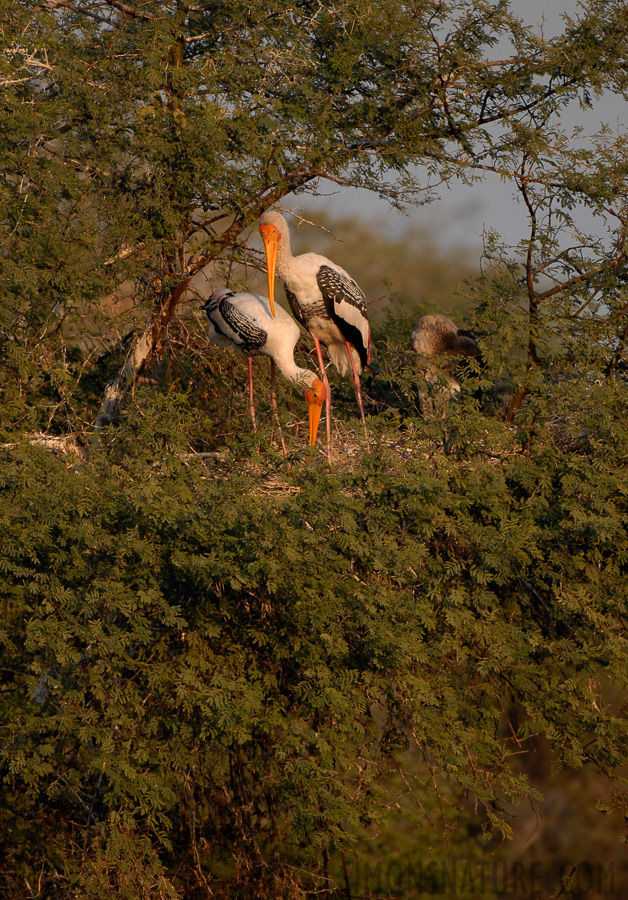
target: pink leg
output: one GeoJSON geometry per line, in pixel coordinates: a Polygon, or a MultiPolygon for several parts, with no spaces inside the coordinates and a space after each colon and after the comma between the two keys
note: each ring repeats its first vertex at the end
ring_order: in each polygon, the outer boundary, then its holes
{"type": "Polygon", "coordinates": [[[253,373],[252,358],[250,357],[248,358],[249,380],[249,406],[250,414],[252,419],[254,431],[256,434],[256,421],[254,405],[253,392],[253,373]]]}
{"type": "Polygon", "coordinates": [[[277,408],[278,410],[275,394],[275,362],[271,357],[271,404],[273,408],[273,413],[279,432],[283,455],[287,458],[287,453],[281,429],[280,421],[278,415],[277,408]]]}
{"type": "Polygon", "coordinates": [[[323,382],[326,389],[326,418],[327,440],[327,452],[328,462],[332,465],[331,452],[331,392],[322,355],[319,339],[312,334],[314,340],[320,367],[323,382]]]}
{"type": "Polygon", "coordinates": [[[356,370],[351,347],[348,341],[345,341],[351,366],[353,373],[353,380],[356,397],[359,408],[361,420],[365,431],[365,436],[369,437],[366,428],[365,417],[362,398],[361,395],[360,381],[356,370]]]}

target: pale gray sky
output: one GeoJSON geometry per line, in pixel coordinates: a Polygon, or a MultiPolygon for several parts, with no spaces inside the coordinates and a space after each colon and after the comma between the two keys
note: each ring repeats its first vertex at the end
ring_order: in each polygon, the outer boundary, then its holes
{"type": "MultiPolygon", "coordinates": [[[[441,187],[439,199],[423,207],[409,207],[407,218],[392,210],[387,202],[364,190],[340,189],[330,184],[328,196],[308,201],[303,209],[304,215],[317,209],[324,209],[337,216],[356,215],[385,220],[392,231],[399,232],[410,222],[429,228],[444,246],[454,246],[463,244],[474,250],[481,251],[483,229],[493,228],[514,244],[525,234],[525,212],[515,196],[514,188],[494,178],[486,180],[470,186],[454,183],[449,188],[441,187]]],[[[546,38],[561,32],[563,14],[576,15],[580,6],[578,0],[512,0],[511,9],[527,23],[542,27],[546,38]]],[[[628,103],[617,97],[608,97],[596,103],[595,109],[588,112],[574,111],[578,124],[582,124],[590,133],[596,131],[602,120],[613,127],[626,129],[628,121],[628,103]]]]}

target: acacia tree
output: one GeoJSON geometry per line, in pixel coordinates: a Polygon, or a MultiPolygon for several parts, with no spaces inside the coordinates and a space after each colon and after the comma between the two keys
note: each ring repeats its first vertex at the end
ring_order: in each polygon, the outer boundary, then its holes
{"type": "MultiPolygon", "coordinates": [[[[483,809],[485,827],[509,832],[504,806],[534,791],[509,761],[535,732],[550,740],[557,765],[592,765],[612,779],[627,759],[623,701],[605,690],[626,681],[625,385],[621,378],[626,329],[625,271],[626,151],[624,138],[605,132],[580,146],[560,123],[563,110],[608,90],[626,94],[626,4],[593,1],[550,42],[512,16],[507,3],[123,3],[116,0],[52,0],[2,6],[2,109],[2,390],[1,568],[6,590],[0,757],[5,796],[0,826],[9,887],[15,895],[130,897],[286,896],[336,890],[332,859],[399,806],[399,778],[430,819],[434,793],[452,804],[445,831],[467,803],[483,809]],[[159,349],[178,305],[196,296],[195,275],[226,278],[229,263],[247,258],[247,230],[265,208],[324,179],[372,189],[396,204],[432,193],[443,180],[509,178],[528,212],[529,231],[515,249],[490,239],[483,278],[469,289],[491,376],[517,385],[509,401],[510,425],[467,408],[424,423],[411,408],[416,373],[391,322],[380,346],[382,373],[399,402],[371,421],[373,448],[352,470],[332,475],[243,450],[220,476],[184,454],[194,399],[156,395],[150,408],[135,406],[76,469],[19,440],[34,428],[83,430],[95,415],[77,388],[89,359],[76,349],[85,331],[103,328],[123,285],[134,301],[127,361],[108,390],[96,423],[117,419],[134,376],[159,349]],[[272,465],[283,486],[274,496],[259,474],[272,465]],[[402,761],[408,745],[421,766],[412,775],[402,761]]],[[[620,789],[606,805],[626,806],[620,789]]]]}
{"type": "MultiPolygon", "coordinates": [[[[536,185],[562,206],[584,204],[616,217],[614,247],[584,240],[573,254],[553,251],[536,224],[529,246],[544,246],[544,258],[529,265],[529,292],[541,271],[571,287],[623,266],[625,149],[622,141],[605,136],[606,152],[573,149],[560,127],[560,114],[572,101],[588,104],[599,91],[625,91],[625,4],[592,2],[558,39],[546,41],[511,14],[507,3],[439,2],[365,4],[153,3],[73,2],[50,0],[6,5],[2,14],[3,66],[3,327],[11,357],[21,348],[22,366],[63,321],[102,312],[102,301],[128,283],[139,311],[132,353],[97,421],[100,425],[115,417],[133,377],[156,350],[180,299],[191,299],[190,280],[209,263],[244,257],[246,231],[264,209],[293,192],[315,189],[321,179],[371,189],[395,204],[429,193],[448,178],[471,179],[490,171],[519,183],[528,202],[536,185]]],[[[45,353],[52,380],[67,380],[67,363],[45,353]]],[[[533,330],[540,307],[533,299],[529,310],[533,330]]],[[[548,222],[556,232],[556,212],[548,222]]]]}

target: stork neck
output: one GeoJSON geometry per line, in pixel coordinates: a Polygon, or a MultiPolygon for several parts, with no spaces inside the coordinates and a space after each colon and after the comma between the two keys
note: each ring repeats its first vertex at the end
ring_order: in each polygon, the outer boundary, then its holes
{"type": "Polygon", "coordinates": [[[282,278],[284,273],[288,269],[294,257],[291,250],[290,235],[289,229],[286,227],[285,231],[282,232],[277,251],[277,271],[282,278]]]}
{"type": "Polygon", "coordinates": [[[284,376],[296,385],[304,387],[311,387],[314,380],[316,380],[316,374],[307,369],[299,367],[294,361],[294,359],[282,358],[275,356],[275,363],[284,376]]]}

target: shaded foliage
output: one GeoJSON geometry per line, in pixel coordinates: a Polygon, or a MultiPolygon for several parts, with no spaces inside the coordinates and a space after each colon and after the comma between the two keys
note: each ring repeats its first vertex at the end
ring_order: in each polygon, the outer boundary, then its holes
{"type": "Polygon", "coordinates": [[[372,451],[333,474],[295,458],[290,464],[245,449],[228,465],[185,457],[189,398],[175,396],[140,410],[78,468],[25,444],[3,450],[2,566],[5,589],[1,758],[6,800],[3,815],[4,855],[12,870],[33,876],[41,868],[60,892],[128,896],[287,895],[326,884],[326,854],[367,830],[375,832],[395,803],[394,774],[409,745],[438,777],[454,787],[458,806],[474,796],[490,828],[510,832],[503,805],[531,793],[525,777],[508,763],[527,733],[545,735],[559,763],[578,768],[589,763],[610,777],[626,762],[626,722],[622,708],[603,703],[602,683],[626,683],[625,593],[626,588],[625,391],[591,388],[586,438],[573,447],[558,445],[542,421],[515,430],[466,408],[429,422],[406,416],[402,433],[372,418],[372,451]],[[503,739],[504,710],[514,701],[524,713],[516,743],[503,739]]]}
{"type": "Polygon", "coordinates": [[[593,0],[549,42],[512,16],[505,2],[165,4],[25,0],[2,8],[0,336],[0,508],[3,621],[0,681],[0,838],[7,888],[15,897],[291,897],[351,890],[343,853],[368,843],[383,855],[391,821],[401,813],[427,852],[423,819],[479,856],[479,830],[494,840],[509,834],[512,809],[538,794],[517,758],[534,740],[547,742],[553,766],[587,770],[610,780],[602,805],[614,825],[624,811],[626,640],[626,141],[604,129],[586,142],[560,125],[563,108],[607,90],[626,96],[625,3],[593,0]],[[365,384],[370,414],[368,447],[359,435],[351,386],[334,376],[334,467],[306,457],[303,401],[282,384],[278,403],[290,455],[281,458],[267,401],[261,399],[258,435],[247,420],[242,361],[208,348],[193,312],[202,296],[256,257],[247,229],[264,209],[322,179],[372,189],[396,203],[429,196],[435,183],[489,172],[511,180],[527,213],[528,232],[514,248],[488,234],[480,277],[461,286],[460,297],[487,364],[452,402],[423,417],[417,399],[432,386],[406,340],[422,307],[381,319],[365,384]],[[102,394],[115,384],[119,427],[104,428],[102,394]],[[78,436],[80,455],[56,457],[35,442],[55,437],[59,448],[78,436]],[[503,60],[492,57],[497,40],[508,49],[503,60]]]}

